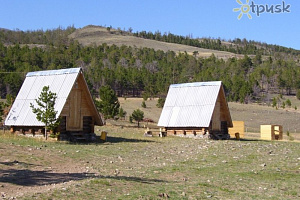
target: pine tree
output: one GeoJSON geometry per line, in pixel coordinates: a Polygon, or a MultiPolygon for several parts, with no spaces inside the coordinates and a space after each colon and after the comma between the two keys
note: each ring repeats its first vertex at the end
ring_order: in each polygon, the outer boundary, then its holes
{"type": "Polygon", "coordinates": [[[56,117],[57,113],[54,108],[56,99],[57,98],[56,93],[52,93],[49,89],[49,86],[44,86],[41,92],[39,98],[35,100],[38,106],[37,109],[31,102],[30,104],[30,108],[31,106],[33,113],[37,115],[36,116],[37,120],[45,124],[45,137],[47,141],[47,129],[54,131],[54,130],[59,124],[60,123],[59,118],[56,117]]]}
{"type": "Polygon", "coordinates": [[[124,119],[127,113],[128,112],[124,111],[125,110],[121,107],[120,106],[119,112],[119,116],[122,120],[122,117],[124,119]]]}
{"type": "Polygon", "coordinates": [[[97,109],[104,115],[105,119],[112,118],[119,114],[119,110],[120,104],[118,100],[118,98],[113,89],[109,86],[104,86],[100,88],[99,93],[101,101],[96,101],[96,103],[97,109]]]}
{"type": "Polygon", "coordinates": [[[134,110],[131,116],[133,117],[131,118],[138,122],[138,128],[139,126],[139,122],[143,120],[144,118],[144,112],[139,109],[135,109],[137,110],[134,110]]]}

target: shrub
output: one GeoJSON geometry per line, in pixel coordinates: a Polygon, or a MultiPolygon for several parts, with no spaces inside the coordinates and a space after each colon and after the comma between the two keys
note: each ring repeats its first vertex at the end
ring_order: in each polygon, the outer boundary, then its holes
{"type": "Polygon", "coordinates": [[[290,100],[288,99],[286,100],[286,104],[290,109],[291,105],[292,105],[290,100]]]}
{"type": "Polygon", "coordinates": [[[277,107],[277,99],[274,97],[272,100],[272,107],[277,107]]]}
{"type": "Polygon", "coordinates": [[[285,102],[282,102],[282,108],[285,109],[285,102]]]}

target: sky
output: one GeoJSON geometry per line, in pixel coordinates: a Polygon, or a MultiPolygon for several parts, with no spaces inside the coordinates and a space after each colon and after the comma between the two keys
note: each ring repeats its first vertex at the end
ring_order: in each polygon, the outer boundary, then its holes
{"type": "Polygon", "coordinates": [[[41,30],[54,29],[60,27],[66,28],[72,26],[79,28],[89,25],[111,26],[117,28],[125,29],[132,28],[133,32],[140,31],[159,31],[162,33],[172,33],[178,35],[186,36],[190,35],[194,38],[210,37],[228,40],[238,38],[268,43],[292,48],[300,50],[300,0],[184,0],[92,0],[0,0],[0,28],[25,31],[30,30],[41,30]],[[233,11],[234,8],[244,10],[233,11]]]}

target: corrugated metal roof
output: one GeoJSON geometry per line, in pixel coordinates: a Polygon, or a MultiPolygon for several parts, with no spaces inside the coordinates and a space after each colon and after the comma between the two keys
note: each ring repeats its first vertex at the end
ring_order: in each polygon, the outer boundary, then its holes
{"type": "Polygon", "coordinates": [[[26,77],[37,76],[48,76],[64,74],[68,74],[77,73],[77,75],[80,71],[80,68],[68,68],[70,69],[66,69],[52,70],[41,71],[31,72],[27,73],[26,77]]]}
{"type": "Polygon", "coordinates": [[[170,85],[171,88],[184,87],[192,87],[207,86],[220,86],[222,82],[220,81],[212,81],[208,82],[196,82],[188,83],[174,84],[170,85]]]}
{"type": "Polygon", "coordinates": [[[172,127],[209,127],[210,122],[214,109],[219,92],[222,84],[221,81],[216,81],[214,82],[201,82],[178,84],[174,84],[170,86],[166,100],[157,126],[172,127]]]}
{"type": "Polygon", "coordinates": [[[29,72],[26,76],[26,78],[20,90],[10,111],[5,121],[5,125],[12,126],[43,126],[44,124],[40,122],[36,119],[36,115],[32,111],[30,104],[31,103],[36,106],[35,98],[37,99],[44,86],[49,86],[50,91],[56,93],[57,97],[55,106],[55,110],[58,111],[57,115],[59,116],[64,106],[68,96],[77,78],[81,68],[70,68],[72,69],[53,70],[33,72],[29,72]]]}

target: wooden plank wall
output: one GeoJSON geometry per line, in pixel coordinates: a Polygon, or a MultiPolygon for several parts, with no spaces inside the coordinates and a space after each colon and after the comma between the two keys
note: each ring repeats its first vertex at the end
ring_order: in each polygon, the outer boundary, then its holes
{"type": "Polygon", "coordinates": [[[236,138],[236,135],[234,134],[239,133],[239,137],[242,138],[244,138],[244,132],[245,128],[244,121],[233,121],[233,127],[231,128],[229,128],[229,133],[231,138],[236,138]]]}
{"type": "Polygon", "coordinates": [[[261,125],[260,128],[261,139],[266,140],[282,140],[283,138],[283,130],[281,125],[261,125]]]}
{"type": "Polygon", "coordinates": [[[218,98],[215,106],[212,118],[212,130],[215,131],[221,131],[221,107],[220,98],[218,98]]]}
{"type": "Polygon", "coordinates": [[[63,108],[61,115],[67,117],[67,131],[74,131],[83,130],[83,117],[91,116],[94,120],[93,114],[94,115],[92,106],[87,95],[89,95],[88,91],[86,91],[87,89],[84,84],[83,76],[84,75],[80,74],[77,80],[72,89],[64,107],[63,108]]]}

